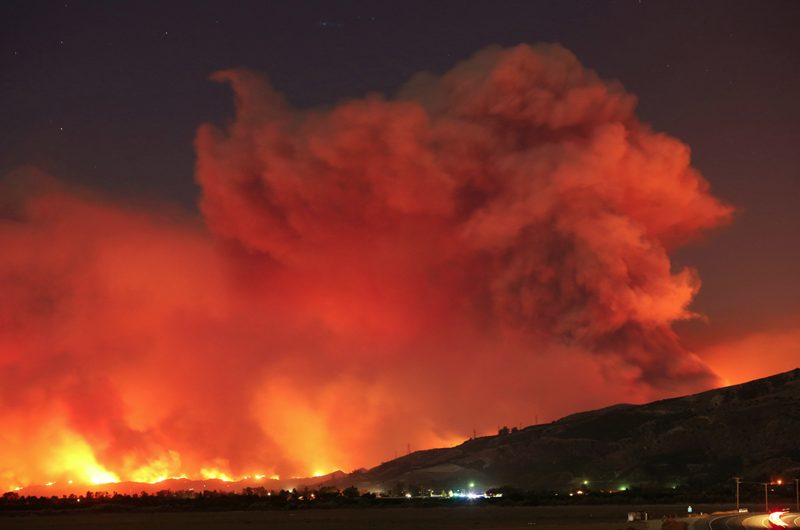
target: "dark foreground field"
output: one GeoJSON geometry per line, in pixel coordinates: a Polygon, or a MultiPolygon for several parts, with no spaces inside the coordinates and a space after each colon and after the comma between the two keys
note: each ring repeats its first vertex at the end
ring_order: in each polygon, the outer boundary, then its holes
{"type": "MultiPolygon", "coordinates": [[[[648,527],[644,522],[627,523],[627,511],[647,510],[660,519],[665,514],[686,514],[686,506],[661,506],[620,506],[540,507],[462,507],[456,508],[299,510],[295,511],[152,513],[33,515],[0,517],[0,527],[4,530],[29,529],[65,529],[130,530],[148,528],[179,530],[249,530],[259,528],[274,530],[335,530],[368,529],[405,530],[420,529],[430,530],[481,529],[574,529],[625,530],[632,528],[643,530],[648,527]]],[[[694,506],[694,512],[730,509],[730,506],[694,506]]],[[[649,528],[660,528],[660,522],[649,528]]]]}

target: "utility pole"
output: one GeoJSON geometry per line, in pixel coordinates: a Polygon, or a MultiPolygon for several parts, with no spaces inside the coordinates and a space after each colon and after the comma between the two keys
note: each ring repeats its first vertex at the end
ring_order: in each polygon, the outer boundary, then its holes
{"type": "Polygon", "coordinates": [[[741,477],[733,477],[736,482],[736,505],[737,513],[738,513],[740,508],[739,501],[739,486],[741,479],[741,477]]]}
{"type": "Polygon", "coordinates": [[[767,513],[769,513],[768,502],[768,487],[769,483],[763,483],[763,484],[765,488],[765,508],[767,513]]]}
{"type": "Polygon", "coordinates": [[[407,446],[407,454],[410,454],[410,443],[408,443],[407,446]]]}
{"type": "Polygon", "coordinates": [[[796,484],[796,501],[797,511],[800,512],[800,486],[797,484],[800,479],[796,478],[794,480],[796,484]]]}

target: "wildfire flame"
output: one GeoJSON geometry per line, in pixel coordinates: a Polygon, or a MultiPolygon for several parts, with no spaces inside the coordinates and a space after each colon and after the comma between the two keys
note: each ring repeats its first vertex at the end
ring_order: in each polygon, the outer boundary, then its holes
{"type": "Polygon", "coordinates": [[[100,467],[95,466],[94,468],[89,471],[90,481],[95,484],[99,484],[116,483],[120,481],[119,477],[113,473],[102,470],[100,467]]]}
{"type": "Polygon", "coordinates": [[[226,482],[230,482],[236,480],[241,480],[241,478],[235,479],[230,476],[226,473],[216,468],[202,468],[200,474],[203,479],[218,479],[226,482]]]}

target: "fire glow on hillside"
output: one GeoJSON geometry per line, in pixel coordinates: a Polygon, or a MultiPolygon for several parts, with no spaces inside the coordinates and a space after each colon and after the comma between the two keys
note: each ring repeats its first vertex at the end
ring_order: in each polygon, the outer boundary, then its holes
{"type": "Polygon", "coordinates": [[[634,402],[708,388],[718,381],[712,370],[679,344],[670,324],[693,316],[687,308],[701,284],[693,269],[672,270],[668,252],[729,220],[732,209],[710,195],[707,183],[689,164],[689,147],[637,122],[634,97],[615,82],[605,82],[559,45],[486,50],[440,77],[418,75],[391,101],[375,95],[342,103],[331,110],[295,111],[257,74],[242,70],[219,72],[212,79],[233,84],[238,116],[226,130],[202,125],[196,139],[203,220],[171,207],[150,207],[67,186],[34,169],[18,170],[0,183],[0,403],[0,489],[67,480],[153,482],[169,477],[238,479],[254,475],[306,476],[379,464],[401,450],[453,445],[473,433],[490,434],[498,422],[516,424],[622,401],[634,402]]]}

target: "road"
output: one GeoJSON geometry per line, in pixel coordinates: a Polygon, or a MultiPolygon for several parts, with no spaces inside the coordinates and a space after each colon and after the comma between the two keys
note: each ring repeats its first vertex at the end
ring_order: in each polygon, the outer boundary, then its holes
{"type": "MultiPolygon", "coordinates": [[[[722,530],[775,528],[768,520],[769,514],[742,513],[744,514],[737,514],[713,515],[704,518],[696,520],[693,526],[694,530],[722,530]]],[[[787,528],[800,528],[800,513],[788,513],[788,512],[779,517],[787,526],[787,528]]]]}

